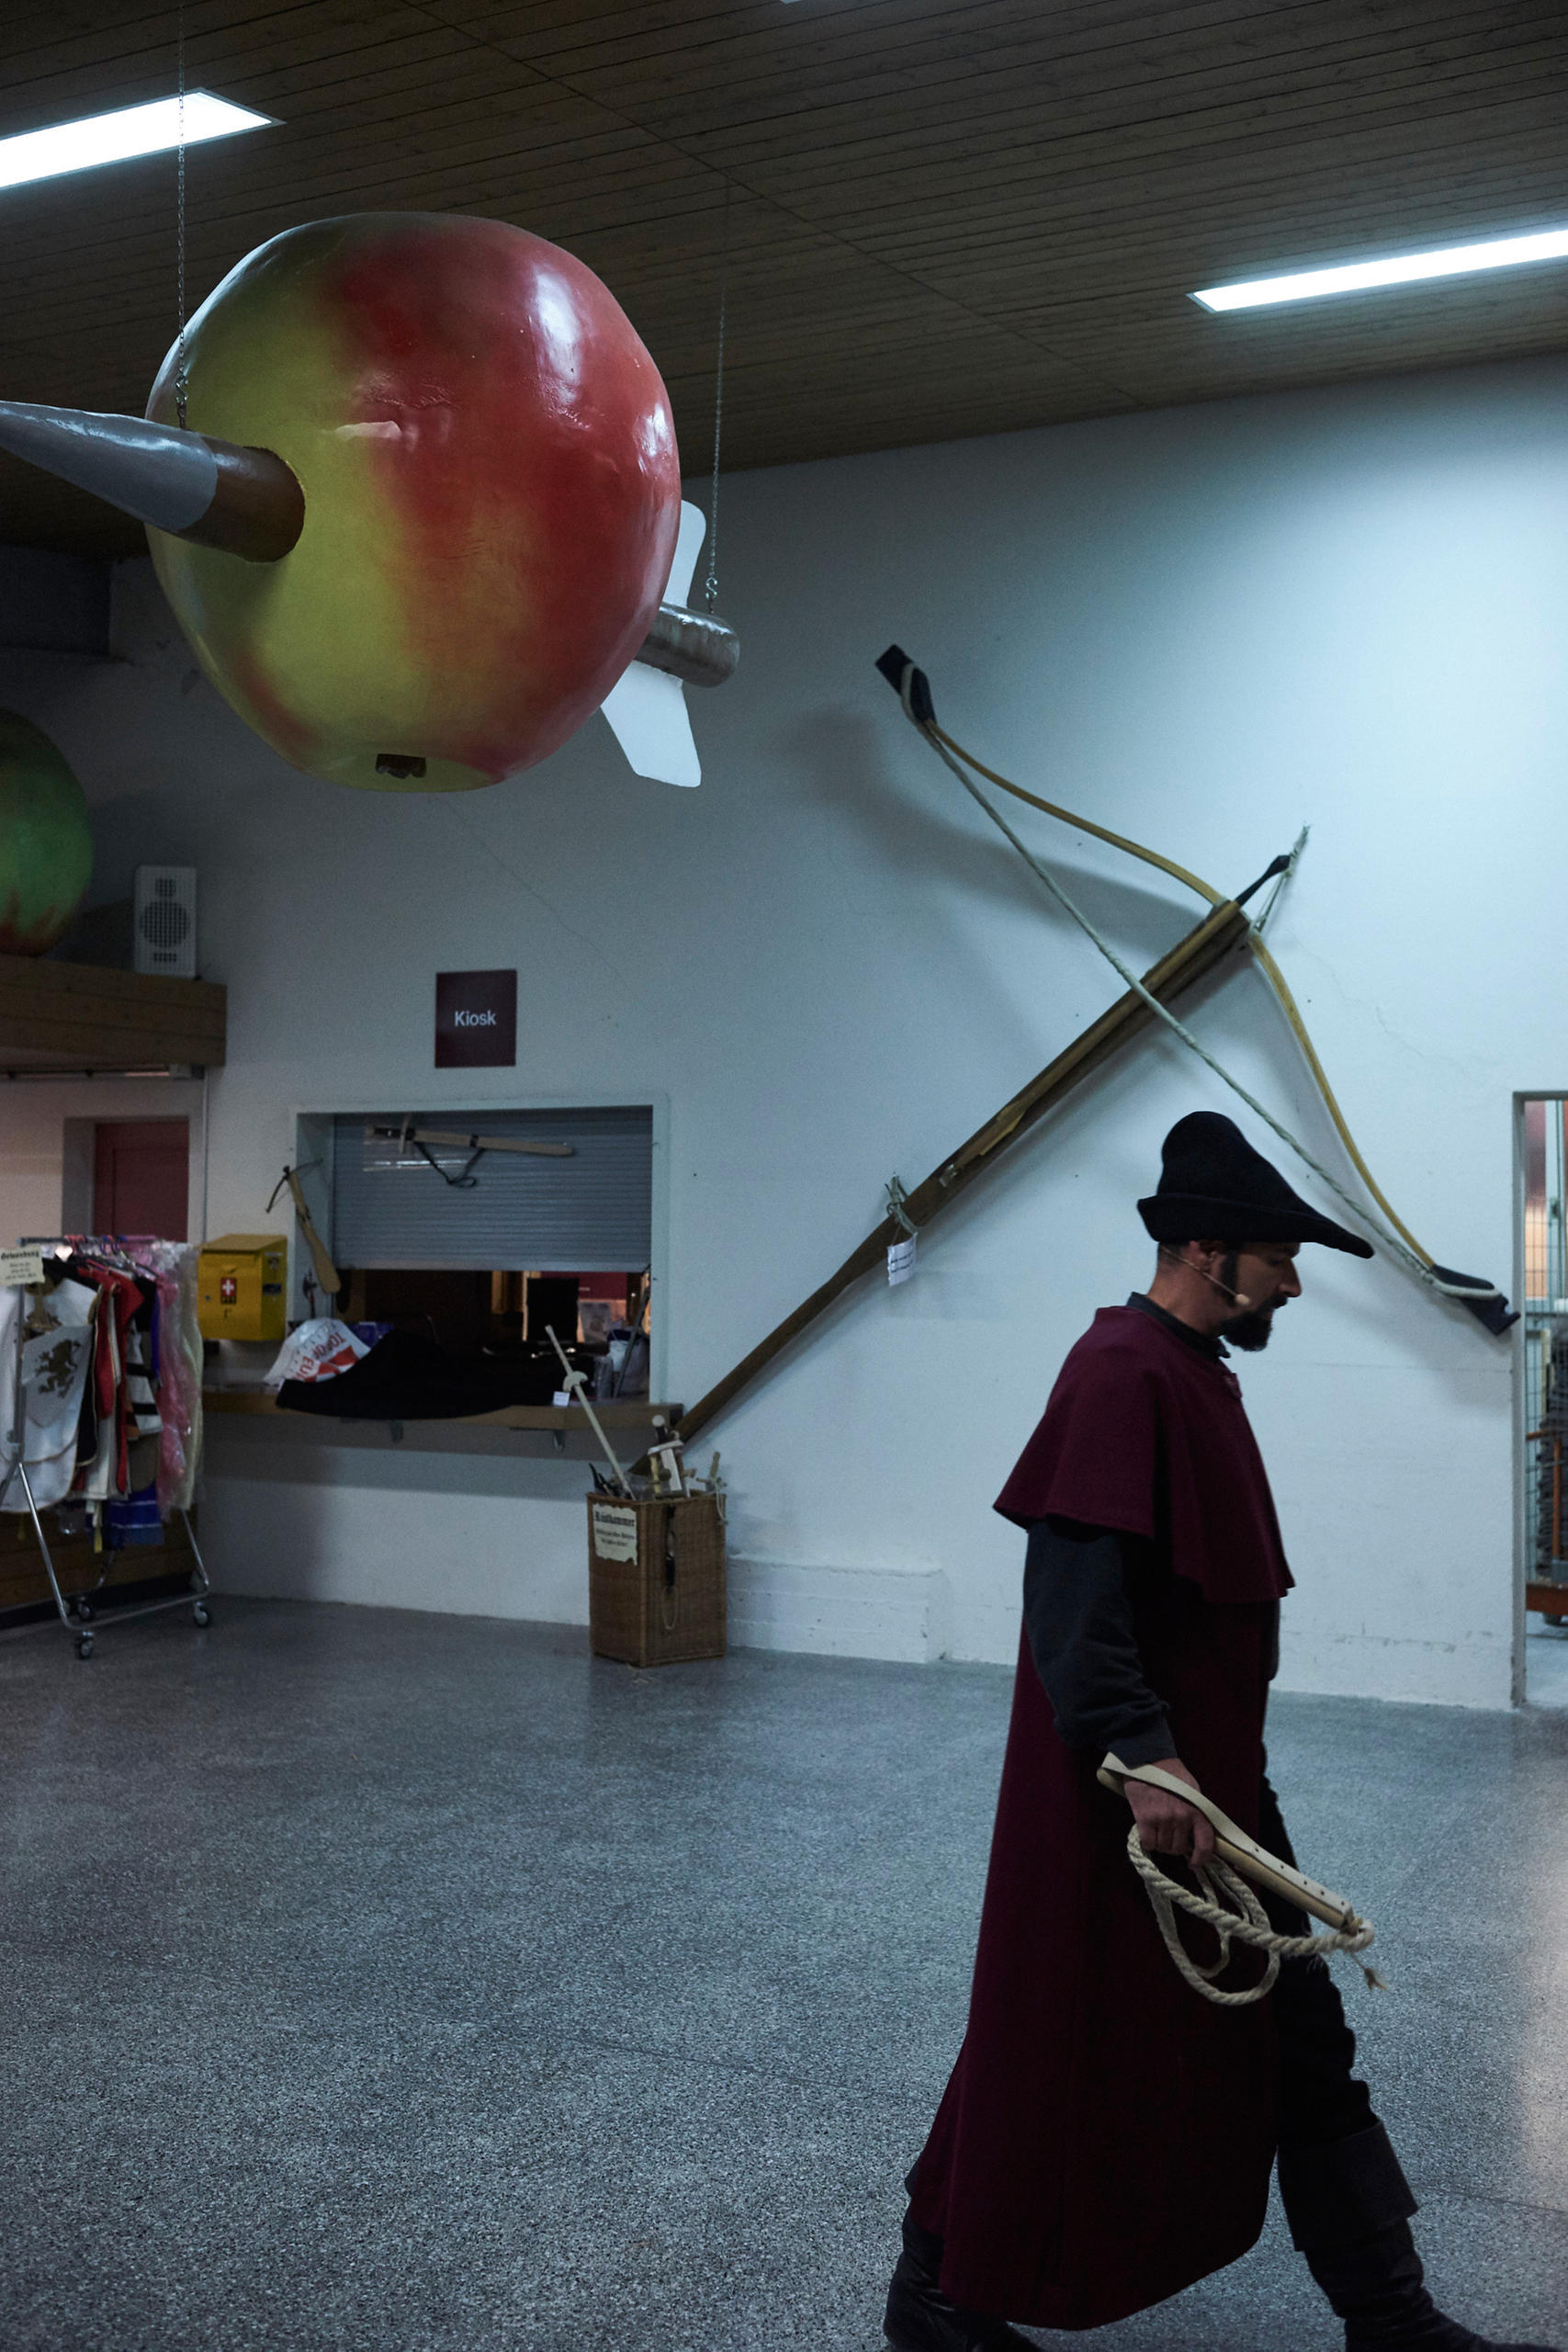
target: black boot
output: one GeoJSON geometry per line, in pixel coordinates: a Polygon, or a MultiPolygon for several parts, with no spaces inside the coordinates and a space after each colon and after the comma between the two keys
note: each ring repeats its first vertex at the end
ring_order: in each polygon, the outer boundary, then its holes
{"type": "Polygon", "coordinates": [[[1346,2324],[1346,2352],[1550,2352],[1550,2347],[1496,2344],[1438,2312],[1424,2285],[1424,2273],[1407,2222],[1416,2204],[1381,2123],[1326,2147],[1309,2149],[1280,2148],[1279,2183],[1292,2238],[1335,2312],[1346,2324]]]}
{"type": "Polygon", "coordinates": [[[1337,2314],[1346,2322],[1346,2352],[1551,2352],[1548,2346],[1496,2344],[1437,2311],[1425,2287],[1423,2267],[1414,2245],[1408,2222],[1403,2220],[1351,2246],[1306,2250],[1309,2267],[1337,2314]]]}
{"type": "Polygon", "coordinates": [[[1035,2352],[1034,2346],[1004,2323],[953,2305],[936,2284],[942,2257],[942,2241],[906,2218],[903,2227],[904,2248],[891,2279],[884,2322],[885,2335],[895,2352],[1035,2352]]]}

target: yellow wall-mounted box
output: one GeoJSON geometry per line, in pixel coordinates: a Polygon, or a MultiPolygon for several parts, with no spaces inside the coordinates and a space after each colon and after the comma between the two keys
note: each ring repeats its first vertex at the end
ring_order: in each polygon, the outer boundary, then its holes
{"type": "Polygon", "coordinates": [[[287,1241],[279,1235],[227,1235],[202,1246],[198,1267],[198,1323],[203,1338],[256,1341],[282,1340],[286,1332],[287,1241]]]}

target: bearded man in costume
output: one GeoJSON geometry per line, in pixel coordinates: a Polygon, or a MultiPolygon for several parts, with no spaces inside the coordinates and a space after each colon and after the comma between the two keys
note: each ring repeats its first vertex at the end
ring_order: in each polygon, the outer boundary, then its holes
{"type": "MultiPolygon", "coordinates": [[[[1274,2163],[1292,2237],[1346,2330],[1347,2352],[1546,2352],[1494,2346],[1433,2308],[1408,2223],[1417,2205],[1354,2064],[1355,2042],[1323,1958],[1284,1959],[1272,1994],[1241,2008],[1206,2003],[1176,1973],[1125,1850],[1129,1804],[1145,1850],[1196,1861],[1213,1853],[1213,1826],[1175,1794],[1128,1780],[1120,1797],[1096,1781],[1105,1754],[1190,1781],[1271,1852],[1293,1860],[1266,1770],[1262,1735],[1268,1686],[1278,1663],[1279,1603],[1292,1582],[1266,1478],[1226,1348],[1263,1349],[1276,1311],[1302,1293],[1295,1258],[1307,1242],[1370,1258],[1369,1244],[1311,1208],[1224,1116],[1200,1112],[1171,1129],[1157,1192],[1137,1204],[1159,1256],[1150,1292],[1100,1312],[1066,1358],[1045,1413],[995,1507],[1028,1533],[1022,1639],[965,2038],[926,2146],[907,2180],[910,2205],[884,2324],[895,2352],[1031,2352],[1010,2321],[1061,2331],[1100,2327],[1158,2302],[1243,2256],[1260,2236],[1274,2163]],[[1134,2170],[1128,2172],[1127,2117],[1138,2117],[1134,2170]]],[[[1270,1924],[1287,1936],[1307,1932],[1303,1914],[1269,1898],[1270,1924]]]]}

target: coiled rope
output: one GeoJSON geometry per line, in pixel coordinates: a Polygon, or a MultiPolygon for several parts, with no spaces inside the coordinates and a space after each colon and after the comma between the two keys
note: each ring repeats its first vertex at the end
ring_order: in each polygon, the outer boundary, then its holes
{"type": "MultiPolygon", "coordinates": [[[[1257,1894],[1238,1871],[1218,1857],[1190,1865],[1202,1891],[1198,1894],[1168,1876],[1143,1848],[1135,1825],[1128,1837],[1128,1855],[1144,1883],[1165,1946],[1183,1979],[1205,1998],[1218,2006],[1241,2007],[1261,2000],[1273,1988],[1282,1959],[1341,1952],[1354,1957],[1371,1946],[1376,1932],[1370,1923],[1359,1921],[1355,1928],[1287,1937],[1274,1929],[1257,1894]],[[1230,1965],[1233,1940],[1267,1954],[1264,1976],[1250,1988],[1227,1992],[1213,1982],[1230,1965]],[[1219,1959],[1208,1967],[1196,1962],[1184,1947],[1175,1916],[1178,1908],[1213,1928],[1219,1941],[1219,1959]]],[[[1371,1989],[1387,1989],[1376,1971],[1359,1962],[1371,1989]]]]}
{"type": "Polygon", "coordinates": [[[1011,796],[1172,876],[1214,906],[1225,903],[1221,893],[1189,870],[1146,847],[1035,796],[984,765],[915,706],[916,678],[930,696],[917,664],[904,661],[897,691],[907,717],[1055,899],[1123,980],[1177,1038],[1253,1111],[1360,1222],[1371,1227],[1388,1252],[1438,1295],[1470,1304],[1502,1299],[1505,1294],[1490,1284],[1450,1282],[1399,1218],[1373,1180],[1348,1126],[1292,996],[1256,923],[1249,927],[1248,942],[1296,1036],[1334,1124],[1359,1176],[1385,1215],[1371,1214],[1197,1038],[1124,962],[1069,895],[1031,852],[967,773],[969,768],[1011,796]]]}
{"type": "Polygon", "coordinates": [[[1196,1893],[1170,1877],[1144,1848],[1136,1823],[1128,1833],[1127,1854],[1145,1886],[1163,1940],[1183,1980],[1216,2006],[1242,2007],[1261,1999],[1272,1989],[1282,1960],[1341,1953],[1355,1957],[1371,1990],[1387,1989],[1382,1978],[1358,1956],[1375,1940],[1375,1929],[1348,1901],[1260,1846],[1193,1783],[1156,1766],[1129,1767],[1111,1751],[1096,1775],[1102,1786],[1124,1797],[1129,1781],[1161,1790],[1203,1815],[1214,1831],[1215,1848],[1208,1860],[1190,1863],[1201,1891],[1196,1893]],[[1278,1898],[1325,1920],[1329,1932],[1287,1935],[1274,1929],[1250,1880],[1272,1892],[1278,1898]],[[1241,1991],[1223,1991],[1213,1982],[1231,1962],[1233,1941],[1264,1952],[1268,1963],[1260,1982],[1241,1991]],[[1213,1929],[1219,1942],[1219,1958],[1211,1965],[1200,1965],[1184,1948],[1176,1917],[1178,1908],[1213,1929]]]}

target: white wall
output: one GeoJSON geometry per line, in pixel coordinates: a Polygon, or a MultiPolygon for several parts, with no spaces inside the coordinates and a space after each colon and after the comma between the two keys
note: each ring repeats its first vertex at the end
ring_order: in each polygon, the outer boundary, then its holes
{"type": "MultiPolygon", "coordinates": [[[[515,1097],[670,1098],[668,1325],[672,1394],[690,1401],[834,1265],[876,1220],[888,1175],[914,1183],[1119,990],[911,732],[871,663],[895,636],[931,672],[941,717],[993,764],[1237,888],[1311,821],[1313,841],[1272,935],[1370,1163],[1438,1258],[1505,1282],[1512,1275],[1512,1091],[1568,1088],[1558,953],[1568,881],[1562,795],[1568,715],[1568,364],[1551,360],[1204,407],[731,478],[724,484],[722,607],[744,632],[738,681],[694,702],[707,781],[686,795],[632,779],[598,721],[541,769],[461,799],[362,795],[296,776],[250,737],[198,677],[143,565],[119,574],[118,668],[7,657],[0,694],[57,735],[97,803],[99,897],[119,895],[138,857],[191,860],[201,869],[204,969],[230,984],[230,1065],[212,1079],[209,1228],[255,1228],[300,1103],[458,1104],[474,1079],[431,1069],[432,972],[515,963],[522,1012],[515,1097]]],[[[1175,1116],[1230,1099],[1172,1043],[1140,1045],[1039,1131],[922,1242],[919,1277],[898,1293],[865,1285],[715,1431],[733,1481],[738,1632],[786,1645],[1002,1658],[1016,1643],[1020,1544],[988,1505],[1092,1308],[1146,1281],[1152,1255],[1133,1211],[1175,1116]]],[[[1241,1367],[1295,1563],[1284,1679],[1298,1688],[1505,1703],[1513,1636],[1511,1351],[1392,1268],[1315,1252],[1268,1356],[1241,1367]]],[[[382,1457],[216,1432],[208,1523],[220,1573],[252,1589],[582,1617],[581,1472],[549,1458],[382,1457]]],[[[1264,987],[1242,967],[1190,1001],[1201,1035],[1337,1166],[1331,1135],[1264,987]]],[[[1199,911],[1174,884],[1033,818],[1029,828],[1124,952],[1149,962],[1199,911]]]]}

